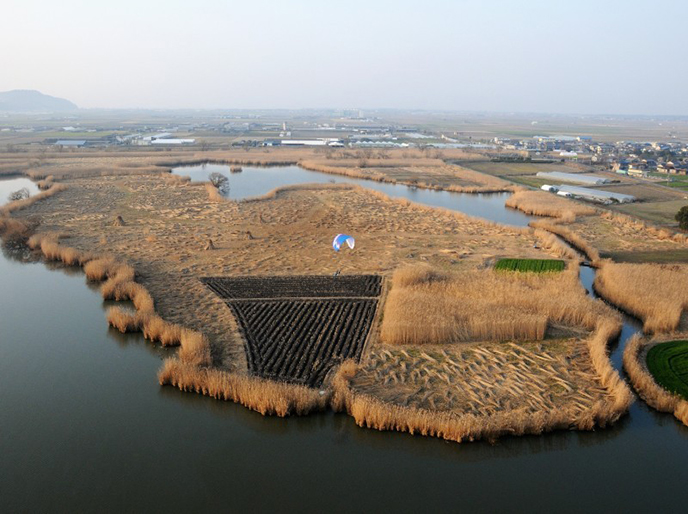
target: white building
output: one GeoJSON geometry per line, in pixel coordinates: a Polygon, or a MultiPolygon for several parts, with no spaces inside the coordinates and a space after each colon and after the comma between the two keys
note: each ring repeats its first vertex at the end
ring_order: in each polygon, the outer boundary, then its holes
{"type": "Polygon", "coordinates": [[[150,142],[151,145],[186,145],[195,143],[195,139],[155,139],[150,142]]]}
{"type": "Polygon", "coordinates": [[[606,203],[612,203],[616,202],[621,203],[628,203],[633,202],[637,199],[632,195],[628,195],[605,190],[598,190],[575,186],[566,186],[562,185],[558,194],[565,196],[561,193],[569,193],[571,196],[591,201],[606,203]]]}
{"type": "Polygon", "coordinates": [[[612,182],[608,178],[596,175],[583,174],[559,172],[538,172],[536,176],[544,179],[555,180],[577,184],[588,185],[600,185],[612,182]]]}

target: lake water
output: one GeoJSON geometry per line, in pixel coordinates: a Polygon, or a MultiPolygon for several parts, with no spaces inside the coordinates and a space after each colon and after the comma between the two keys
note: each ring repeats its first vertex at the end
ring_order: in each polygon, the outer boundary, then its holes
{"type": "Polygon", "coordinates": [[[207,182],[209,174],[217,172],[228,177],[230,189],[228,198],[235,200],[263,195],[278,187],[308,183],[342,183],[355,184],[384,193],[393,198],[406,198],[414,202],[433,207],[441,207],[463,212],[469,215],[512,226],[526,226],[535,218],[513,209],[505,207],[504,203],[511,193],[479,194],[454,193],[409,187],[401,184],[384,183],[306,170],[298,166],[254,167],[244,166],[242,173],[230,173],[230,166],[217,164],[202,164],[202,165],[178,167],[171,170],[174,174],[191,177],[192,181],[207,182]]]}
{"type": "MultiPolygon", "coordinates": [[[[0,258],[0,511],[103,512],[144,511],[190,512],[207,511],[260,512],[514,512],[680,512],[685,508],[688,492],[685,486],[688,431],[670,415],[658,414],[638,401],[616,426],[591,432],[560,431],[540,436],[500,439],[494,446],[484,442],[457,444],[426,437],[358,428],[350,417],[331,413],[284,419],[265,417],[233,404],[157,385],[156,372],[170,351],[149,344],[139,334],[123,335],[107,327],[104,317],[108,303],[102,301],[96,288],[87,286],[80,270],[24,260],[28,253],[4,251],[0,258]]],[[[590,283],[592,270],[583,272],[583,283],[590,283]]],[[[615,348],[616,356],[624,344],[623,339],[615,348]]]]}
{"type": "Polygon", "coordinates": [[[32,196],[40,191],[34,182],[27,178],[21,177],[13,177],[9,179],[0,177],[0,206],[6,203],[10,194],[23,188],[26,188],[32,196]]]}

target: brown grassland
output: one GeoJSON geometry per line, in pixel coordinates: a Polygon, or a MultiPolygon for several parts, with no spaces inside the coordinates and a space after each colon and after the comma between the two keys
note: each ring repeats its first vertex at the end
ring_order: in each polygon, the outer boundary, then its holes
{"type": "Polygon", "coordinates": [[[452,274],[443,274],[424,267],[401,268],[394,273],[391,290],[387,298],[380,338],[383,343],[394,345],[414,345],[452,343],[465,341],[514,340],[537,341],[544,339],[547,331],[557,324],[593,330],[599,318],[603,316],[614,318],[613,312],[605,306],[586,297],[578,280],[578,265],[571,265],[567,271],[554,274],[526,274],[502,273],[491,270],[469,270],[452,274]],[[572,291],[568,295],[561,291],[572,291]],[[417,319],[424,319],[420,325],[417,319]]]}
{"type": "Polygon", "coordinates": [[[554,194],[542,191],[518,191],[507,200],[506,205],[513,208],[521,210],[527,214],[559,218],[563,221],[571,222],[575,220],[577,216],[584,216],[596,214],[596,209],[590,206],[561,197],[554,194]]]}
{"type": "MultiPolygon", "coordinates": [[[[177,152],[103,152],[43,154],[23,170],[45,183],[46,191],[0,210],[0,233],[24,240],[47,258],[83,267],[88,280],[100,282],[103,298],[132,301],[135,311],[115,307],[108,314],[108,323],[121,332],[140,331],[151,341],[179,348],[176,355],[166,359],[159,374],[160,383],[238,403],[262,413],[282,416],[332,408],[348,412],[359,425],[439,436],[456,441],[540,432],[560,428],[588,429],[612,423],[626,411],[633,397],[607,358],[607,345],[619,329],[619,317],[607,306],[586,296],[576,277],[578,254],[559,238],[585,253],[597,265],[605,265],[591,241],[598,241],[596,220],[619,231],[622,221],[593,216],[588,207],[571,201],[543,207],[557,220],[539,220],[533,229],[516,229],[482,221],[447,210],[427,208],[357,187],[339,184],[283,188],[251,201],[228,202],[213,189],[165,173],[172,164],[213,161],[240,165],[302,162],[336,169],[329,172],[459,191],[505,190],[509,183],[455,166],[423,153],[360,156],[328,155],[298,148],[277,151],[177,152]],[[289,274],[329,274],[338,269],[345,274],[378,274],[391,278],[380,316],[360,363],[346,363],[323,384],[323,391],[256,378],[248,373],[242,338],[230,309],[201,283],[199,277],[289,274]],[[570,259],[567,271],[548,277],[493,273],[490,265],[499,257],[543,258],[549,255],[570,259]],[[344,227],[358,238],[355,252],[333,253],[330,239],[344,227]]],[[[660,235],[644,229],[638,239],[643,246],[657,241],[660,235]]],[[[524,202],[517,207],[541,214],[543,206],[524,202]]],[[[682,245],[673,235],[664,244],[682,245]]],[[[463,154],[457,151],[443,157],[460,159],[463,154]]]]}
{"type": "Polygon", "coordinates": [[[391,430],[435,436],[454,441],[485,439],[491,440],[504,435],[538,434],[555,429],[575,429],[587,430],[612,423],[625,413],[633,400],[630,390],[609,363],[605,346],[618,330],[617,323],[603,322],[585,344],[572,341],[560,342],[565,350],[550,344],[502,344],[446,345],[419,350],[415,347],[378,347],[358,366],[350,361],[342,365],[333,379],[333,409],[350,413],[358,425],[381,430],[391,430]]]}
{"type": "Polygon", "coordinates": [[[633,315],[643,320],[645,333],[666,333],[688,328],[685,312],[688,308],[688,265],[636,264],[605,262],[598,271],[595,282],[595,288],[604,298],[633,315]]]}
{"type": "Polygon", "coordinates": [[[605,346],[620,328],[619,318],[609,307],[586,296],[576,278],[578,268],[575,262],[565,273],[528,276],[502,274],[489,270],[466,271],[451,276],[426,268],[407,268],[395,272],[385,308],[379,341],[358,366],[352,362],[342,366],[333,381],[335,408],[350,413],[359,425],[382,430],[397,430],[436,436],[457,441],[485,438],[492,439],[507,434],[539,433],[558,428],[588,429],[613,422],[625,412],[632,400],[631,392],[609,363],[605,346]],[[488,344],[482,341],[507,341],[488,344]]]}

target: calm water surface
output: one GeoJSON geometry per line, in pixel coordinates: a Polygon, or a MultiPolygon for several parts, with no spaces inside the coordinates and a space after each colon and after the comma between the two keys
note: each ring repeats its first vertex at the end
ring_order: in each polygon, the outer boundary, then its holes
{"type": "Polygon", "coordinates": [[[379,432],[356,427],[350,417],[330,413],[298,418],[281,419],[261,416],[242,407],[158,385],[155,375],[168,351],[145,342],[140,335],[124,336],[107,327],[104,316],[107,305],[76,269],[23,261],[24,253],[4,251],[0,258],[0,512],[151,511],[190,512],[214,510],[248,512],[520,512],[683,512],[688,498],[685,469],[688,456],[688,430],[668,415],[657,414],[639,402],[612,428],[590,432],[557,432],[538,437],[506,438],[493,445],[481,442],[461,444],[391,432],[379,432]]]}
{"type": "Polygon", "coordinates": [[[209,164],[173,168],[172,173],[191,177],[192,181],[208,181],[209,173],[218,172],[228,177],[230,186],[229,199],[240,199],[263,195],[277,187],[308,183],[344,183],[355,184],[384,193],[394,198],[406,198],[414,202],[429,206],[453,209],[474,216],[504,224],[516,226],[527,226],[534,218],[513,209],[507,208],[504,204],[510,193],[487,194],[464,194],[413,188],[399,184],[390,184],[306,170],[297,166],[259,167],[243,167],[242,173],[231,173],[228,165],[209,164]]]}
{"type": "Polygon", "coordinates": [[[8,198],[11,193],[23,188],[28,189],[31,196],[32,196],[40,191],[34,182],[27,178],[23,177],[15,177],[8,179],[2,179],[0,176],[0,205],[5,204],[8,200],[8,198]]]}

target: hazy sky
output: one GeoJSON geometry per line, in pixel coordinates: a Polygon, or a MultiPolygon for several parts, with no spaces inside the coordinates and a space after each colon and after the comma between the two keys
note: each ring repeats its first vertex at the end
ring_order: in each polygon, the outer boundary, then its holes
{"type": "Polygon", "coordinates": [[[206,108],[370,108],[381,107],[479,111],[647,114],[688,114],[688,44],[685,40],[688,0],[584,0],[362,1],[174,0],[154,1],[2,0],[0,7],[0,90],[33,89],[72,100],[81,107],[206,108]]]}

